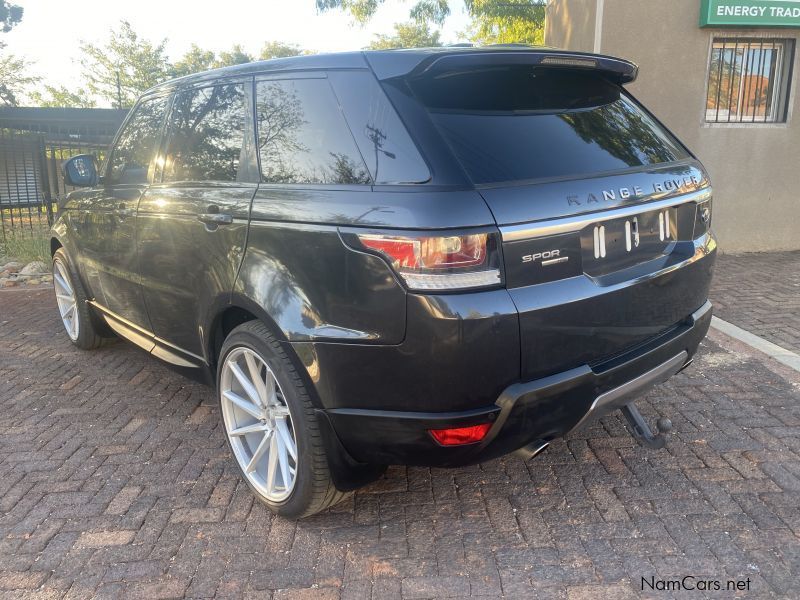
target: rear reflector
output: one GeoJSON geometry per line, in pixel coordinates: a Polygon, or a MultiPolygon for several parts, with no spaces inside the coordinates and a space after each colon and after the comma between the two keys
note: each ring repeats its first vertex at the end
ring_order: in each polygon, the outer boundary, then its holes
{"type": "Polygon", "coordinates": [[[430,433],[439,444],[445,446],[451,446],[469,444],[481,441],[486,435],[491,427],[491,422],[467,427],[431,430],[430,433]]]}

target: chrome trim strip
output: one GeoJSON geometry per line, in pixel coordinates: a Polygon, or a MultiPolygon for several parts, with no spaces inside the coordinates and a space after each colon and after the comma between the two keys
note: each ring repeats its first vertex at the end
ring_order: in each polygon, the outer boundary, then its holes
{"type": "Polygon", "coordinates": [[[611,390],[602,394],[595,399],[589,409],[572,430],[576,430],[588,421],[595,419],[629,402],[631,398],[665,381],[682,369],[689,357],[688,352],[684,350],[672,358],[637,377],[611,390]]]}
{"type": "Polygon", "coordinates": [[[560,263],[568,262],[569,258],[569,256],[564,256],[566,257],[561,257],[542,261],[541,264],[543,266],[548,266],[556,264],[562,264],[560,263]]]}
{"type": "Polygon", "coordinates": [[[155,334],[137,325],[106,307],[95,300],[86,300],[86,303],[99,310],[106,316],[113,318],[121,324],[138,334],[147,337],[153,338],[155,334]]]}
{"type": "Polygon", "coordinates": [[[615,209],[538,222],[504,226],[500,227],[503,242],[508,242],[532,239],[548,236],[579,231],[589,225],[613,219],[634,216],[646,212],[660,210],[673,207],[692,202],[698,203],[710,199],[713,189],[709,187],[680,196],[650,202],[633,204],[615,209]]]}

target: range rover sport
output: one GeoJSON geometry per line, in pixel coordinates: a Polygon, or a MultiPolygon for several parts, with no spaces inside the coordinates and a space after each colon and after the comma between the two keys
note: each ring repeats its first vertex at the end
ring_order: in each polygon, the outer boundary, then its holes
{"type": "Polygon", "coordinates": [[[220,402],[221,426],[241,474],[256,496],[278,514],[296,518],[318,512],[376,477],[390,464],[457,466],[485,461],[516,450],[533,457],[552,440],[620,407],[639,441],[658,448],[671,424],[663,418],[654,434],[631,400],[687,366],[707,331],[712,311],[707,296],[717,246],[711,230],[711,186],[698,160],[622,86],[636,79],[636,65],[613,57],[536,48],[502,46],[329,54],[258,62],[184,77],[150,89],[131,110],[101,167],[87,154],[64,163],[66,184],[81,187],[63,199],[51,239],[56,299],[67,334],[78,348],[93,349],[117,334],[182,372],[214,386],[220,402]]]}

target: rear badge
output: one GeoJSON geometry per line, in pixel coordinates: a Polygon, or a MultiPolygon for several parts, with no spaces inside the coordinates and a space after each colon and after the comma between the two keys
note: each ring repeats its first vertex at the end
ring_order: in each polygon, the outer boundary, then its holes
{"type": "Polygon", "coordinates": [[[522,263],[529,263],[539,261],[542,266],[548,266],[563,263],[569,260],[568,256],[560,257],[560,250],[556,249],[557,250],[546,251],[522,256],[522,263]]]}

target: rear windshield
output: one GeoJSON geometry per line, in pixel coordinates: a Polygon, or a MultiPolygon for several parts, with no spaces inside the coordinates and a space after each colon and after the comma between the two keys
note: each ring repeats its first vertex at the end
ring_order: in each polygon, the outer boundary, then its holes
{"type": "Polygon", "coordinates": [[[425,106],[474,183],[483,184],[557,177],[580,176],[673,161],[688,157],[685,149],[616,85],[595,74],[543,67],[507,66],[446,73],[412,80],[410,84],[415,95],[425,106]]]}

